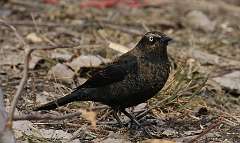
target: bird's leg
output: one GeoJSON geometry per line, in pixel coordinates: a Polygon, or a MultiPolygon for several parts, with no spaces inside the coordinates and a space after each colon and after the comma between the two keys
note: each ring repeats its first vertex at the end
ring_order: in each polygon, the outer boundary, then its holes
{"type": "Polygon", "coordinates": [[[124,127],[124,125],[117,114],[117,111],[115,110],[113,110],[113,117],[117,120],[121,127],[124,127]]]}
{"type": "Polygon", "coordinates": [[[121,110],[122,112],[123,113],[129,118],[136,124],[140,127],[141,127],[141,125],[132,114],[129,113],[125,110],[121,110]]]}
{"type": "Polygon", "coordinates": [[[139,123],[133,115],[129,113],[124,109],[120,111],[123,113],[129,118],[136,124],[138,125],[136,126],[138,126],[143,129],[143,130],[146,134],[147,136],[152,137],[152,135],[139,123]]]}

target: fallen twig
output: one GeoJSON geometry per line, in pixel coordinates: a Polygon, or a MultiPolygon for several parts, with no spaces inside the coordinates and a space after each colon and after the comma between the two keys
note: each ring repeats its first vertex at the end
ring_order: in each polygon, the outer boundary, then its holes
{"type": "Polygon", "coordinates": [[[212,124],[200,134],[194,138],[189,141],[189,143],[194,143],[200,138],[205,135],[213,129],[214,129],[219,126],[222,122],[224,118],[223,117],[219,117],[216,122],[212,124]]]}
{"type": "Polygon", "coordinates": [[[32,123],[35,125],[61,125],[73,127],[78,128],[82,127],[82,125],[78,123],[76,124],[68,122],[51,122],[51,124],[48,120],[48,122],[42,122],[32,123]]]}
{"type": "Polygon", "coordinates": [[[112,49],[121,53],[125,53],[129,51],[131,49],[129,48],[128,48],[122,45],[109,41],[106,41],[110,44],[109,45],[108,47],[112,49]]]}
{"type": "MultiPolygon", "coordinates": [[[[75,117],[76,116],[78,116],[82,114],[83,110],[79,110],[81,111],[78,111],[71,113],[60,116],[58,115],[48,114],[50,113],[44,114],[36,112],[34,112],[29,114],[19,115],[15,115],[13,118],[13,120],[62,120],[75,117]]],[[[104,105],[102,106],[97,106],[90,109],[92,111],[104,109],[107,109],[108,107],[104,105]]]]}
{"type": "Polygon", "coordinates": [[[63,115],[62,116],[49,114],[47,114],[35,113],[37,112],[26,115],[22,115],[14,116],[14,118],[12,119],[17,120],[62,120],[70,118],[77,116],[79,116],[83,113],[81,112],[76,112],[63,115]]]}

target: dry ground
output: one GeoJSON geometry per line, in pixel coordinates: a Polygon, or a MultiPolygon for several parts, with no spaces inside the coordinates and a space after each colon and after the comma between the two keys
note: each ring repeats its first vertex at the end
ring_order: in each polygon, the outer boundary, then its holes
{"type": "MultiPolygon", "coordinates": [[[[239,72],[240,68],[240,3],[236,0],[204,0],[200,1],[182,0],[157,0],[149,2],[145,7],[131,8],[126,4],[120,4],[113,7],[100,9],[96,8],[80,8],[80,1],[74,0],[61,0],[56,4],[47,4],[40,1],[29,1],[12,0],[0,2],[0,19],[15,27],[29,47],[34,48],[62,45],[79,45],[78,47],[57,49],[49,51],[36,51],[32,54],[31,67],[28,80],[17,106],[17,113],[28,115],[32,113],[31,108],[64,95],[80,84],[88,77],[88,73],[94,70],[94,65],[104,64],[122,53],[111,48],[127,47],[132,48],[144,32],[151,30],[161,31],[173,37],[174,41],[169,47],[169,53],[171,57],[172,65],[171,77],[163,90],[155,97],[147,102],[129,110],[137,115],[147,110],[152,109],[139,120],[148,130],[158,138],[174,142],[193,142],[195,138],[199,142],[220,142],[235,143],[240,142],[240,116],[239,77],[237,76],[229,80],[224,77],[223,82],[229,83],[231,87],[221,84],[218,79],[229,73],[239,72]],[[52,73],[57,64],[64,66],[56,69],[62,71],[56,75],[52,73]],[[86,54],[86,62],[79,61],[79,58],[86,54]],[[64,79],[61,73],[70,76],[64,79]],[[81,65],[70,65],[75,61],[81,65]],[[234,85],[238,85],[238,89],[232,89],[234,85]],[[97,59],[89,62],[92,58],[97,59]]],[[[38,120],[16,121],[14,127],[18,142],[63,142],[67,139],[74,138],[71,142],[134,142],[146,140],[146,136],[134,125],[128,124],[128,119],[122,115],[122,120],[127,124],[129,128],[120,128],[112,116],[106,114],[110,111],[105,108],[93,109],[102,106],[97,103],[87,102],[77,102],[48,113],[59,116],[64,114],[71,113],[81,110],[85,116],[77,116],[62,120],[38,120]],[[97,121],[96,126],[91,126],[97,121]],[[97,112],[96,120],[94,117],[97,112]]],[[[24,58],[26,47],[16,37],[16,33],[0,24],[0,85],[3,90],[6,107],[9,107],[22,76],[24,58]]]]}

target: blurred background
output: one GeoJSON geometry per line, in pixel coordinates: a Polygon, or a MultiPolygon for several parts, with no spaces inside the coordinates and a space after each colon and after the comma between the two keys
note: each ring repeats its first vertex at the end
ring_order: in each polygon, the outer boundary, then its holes
{"type": "MultiPolygon", "coordinates": [[[[207,129],[211,129],[198,139],[198,142],[240,142],[240,62],[240,0],[234,0],[34,0],[1,0],[0,5],[0,86],[4,93],[4,101],[7,108],[9,107],[17,87],[23,75],[24,59],[27,48],[55,47],[55,50],[37,50],[32,53],[29,63],[29,77],[22,96],[19,100],[17,107],[17,114],[30,114],[32,108],[69,93],[72,89],[81,84],[89,77],[89,73],[96,70],[96,66],[103,66],[114,58],[133,48],[144,33],[148,31],[161,31],[175,40],[168,46],[168,50],[172,64],[171,75],[164,89],[154,98],[130,110],[137,114],[150,109],[149,113],[139,121],[145,123],[152,133],[169,142],[182,142],[193,139],[207,129]],[[212,127],[220,118],[222,122],[212,127]],[[6,24],[14,28],[9,28],[6,24]]],[[[115,120],[110,116],[104,116],[109,112],[104,109],[96,110],[97,117],[92,120],[79,116],[61,121],[16,121],[13,126],[18,141],[47,142],[61,142],[65,139],[73,138],[72,142],[76,141],[95,142],[131,142],[142,141],[146,138],[139,133],[138,129],[127,129],[105,124],[115,120]],[[88,123],[97,120],[97,125],[94,130],[88,123]],[[81,133],[77,135],[72,135],[77,132],[81,133]]],[[[72,103],[51,113],[58,114],[77,112],[79,108],[87,109],[101,105],[91,102],[72,103]]],[[[128,118],[122,117],[126,122],[128,118]]]]}

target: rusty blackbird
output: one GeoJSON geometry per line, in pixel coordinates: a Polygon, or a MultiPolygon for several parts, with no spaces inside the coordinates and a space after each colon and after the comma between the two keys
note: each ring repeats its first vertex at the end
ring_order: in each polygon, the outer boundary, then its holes
{"type": "MultiPolygon", "coordinates": [[[[162,89],[168,78],[170,70],[170,63],[168,59],[167,50],[167,44],[172,39],[160,32],[152,31],[145,34],[134,48],[128,52],[117,58],[111,63],[107,65],[102,69],[94,74],[94,75],[68,95],[65,96],[41,106],[34,109],[35,111],[42,110],[50,110],[74,101],[90,101],[99,102],[105,104],[109,106],[115,111],[119,111],[123,113],[136,123],[138,125],[140,125],[132,115],[125,110],[125,108],[137,105],[146,101],[152,97],[162,89]]],[[[118,121],[120,121],[118,117],[114,116],[118,121]]]]}

